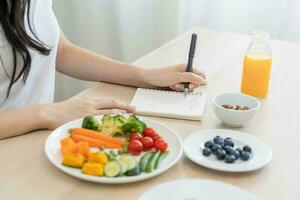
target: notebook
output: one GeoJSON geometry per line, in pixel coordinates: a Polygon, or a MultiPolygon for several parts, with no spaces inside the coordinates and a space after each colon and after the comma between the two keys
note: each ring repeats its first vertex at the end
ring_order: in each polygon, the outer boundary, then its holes
{"type": "Polygon", "coordinates": [[[136,112],[137,114],[164,117],[175,118],[193,120],[201,120],[203,116],[204,112],[205,104],[205,99],[206,99],[205,95],[200,92],[196,92],[192,93],[185,98],[182,92],[168,91],[149,89],[138,88],[133,99],[131,103],[133,105],[137,108],[136,112]]]}

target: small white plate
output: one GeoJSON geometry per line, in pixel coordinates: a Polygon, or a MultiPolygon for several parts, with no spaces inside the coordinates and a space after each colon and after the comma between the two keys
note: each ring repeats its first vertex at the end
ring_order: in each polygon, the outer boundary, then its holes
{"type": "MultiPolygon", "coordinates": [[[[151,178],[160,174],[166,171],[172,167],[179,160],[182,155],[183,151],[183,146],[182,141],[176,132],[167,126],[160,123],[156,121],[145,118],[138,117],[143,121],[150,127],[154,128],[169,144],[169,155],[165,159],[159,169],[156,170],[148,174],[147,173],[143,173],[137,176],[125,177],[127,176],[108,178],[110,177],[100,177],[87,175],[82,173],[80,169],[77,169],[65,166],[61,164],[62,160],[62,157],[60,149],[60,140],[68,136],[68,129],[77,127],[81,127],[82,121],[84,119],[79,119],[65,124],[61,126],[52,132],[48,137],[45,144],[45,150],[47,157],[53,165],[57,167],[60,170],[70,175],[83,180],[94,182],[111,184],[115,184],[135,182],[151,178]]],[[[101,119],[103,117],[98,115],[97,119],[101,119]]]]}
{"type": "Polygon", "coordinates": [[[215,181],[208,180],[194,179],[184,179],[180,180],[177,180],[160,184],[152,188],[144,193],[138,200],[223,200],[221,199],[228,200],[257,200],[259,199],[252,194],[235,186],[215,181]]]}
{"type": "Polygon", "coordinates": [[[269,147],[263,142],[254,136],[241,132],[231,130],[219,129],[209,129],[207,130],[199,131],[187,137],[184,142],[184,151],[187,157],[194,162],[202,166],[213,169],[222,171],[233,172],[243,172],[256,170],[265,166],[270,162],[272,157],[272,153],[269,147]],[[202,155],[202,150],[204,147],[204,143],[212,139],[218,135],[224,138],[231,137],[235,145],[235,149],[237,146],[242,148],[245,145],[249,145],[252,149],[251,158],[247,161],[238,160],[231,164],[216,159],[216,156],[212,154],[208,157],[202,155]]]}

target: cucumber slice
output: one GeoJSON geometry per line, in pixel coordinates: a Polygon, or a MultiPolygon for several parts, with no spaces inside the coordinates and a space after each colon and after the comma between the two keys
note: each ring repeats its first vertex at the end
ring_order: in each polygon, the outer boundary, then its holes
{"type": "Polygon", "coordinates": [[[141,174],[141,171],[139,165],[136,165],[136,167],[128,171],[127,171],[126,175],[129,176],[136,176],[141,174]]]}
{"type": "Polygon", "coordinates": [[[121,160],[116,161],[119,163],[121,168],[120,175],[121,175],[125,174],[128,170],[128,165],[125,161],[121,160]]]}
{"type": "Polygon", "coordinates": [[[121,167],[119,163],[116,161],[110,161],[107,163],[106,164],[104,168],[104,172],[106,176],[111,177],[115,177],[119,175],[121,171],[121,167]]]}
{"type": "Polygon", "coordinates": [[[147,165],[149,162],[151,158],[155,153],[153,152],[148,152],[150,153],[145,153],[147,154],[143,155],[139,162],[139,164],[141,171],[145,172],[147,167],[147,165]]]}
{"type": "Polygon", "coordinates": [[[155,152],[154,154],[149,161],[146,168],[146,172],[149,173],[150,173],[154,170],[155,164],[160,154],[160,152],[155,152]]]}
{"type": "Polygon", "coordinates": [[[164,152],[160,153],[160,154],[155,164],[154,169],[158,169],[162,162],[169,153],[169,151],[164,152]]]}
{"type": "Polygon", "coordinates": [[[127,155],[122,155],[119,160],[121,160],[125,162],[126,164],[127,162],[127,167],[128,167],[127,169],[128,171],[131,170],[137,166],[137,162],[135,158],[133,156],[127,155]]]}

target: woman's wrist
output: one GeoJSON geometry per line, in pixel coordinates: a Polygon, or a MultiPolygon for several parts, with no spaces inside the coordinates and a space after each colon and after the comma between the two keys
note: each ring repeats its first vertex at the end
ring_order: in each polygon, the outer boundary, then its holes
{"type": "Polygon", "coordinates": [[[152,77],[153,71],[152,69],[138,68],[138,80],[140,80],[140,84],[136,87],[152,88],[156,88],[155,85],[152,84],[152,77]]]}

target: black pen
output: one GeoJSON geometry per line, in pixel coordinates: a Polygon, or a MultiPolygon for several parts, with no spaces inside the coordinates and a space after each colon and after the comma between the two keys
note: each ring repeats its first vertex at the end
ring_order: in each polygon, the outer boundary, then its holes
{"type": "MultiPolygon", "coordinates": [[[[189,51],[188,60],[186,71],[187,72],[193,72],[192,66],[193,68],[193,61],[195,52],[197,37],[198,36],[194,33],[193,32],[191,39],[190,47],[189,51]]],[[[186,82],[184,84],[184,96],[186,97],[188,95],[189,89],[189,84],[190,83],[186,82]]]]}

